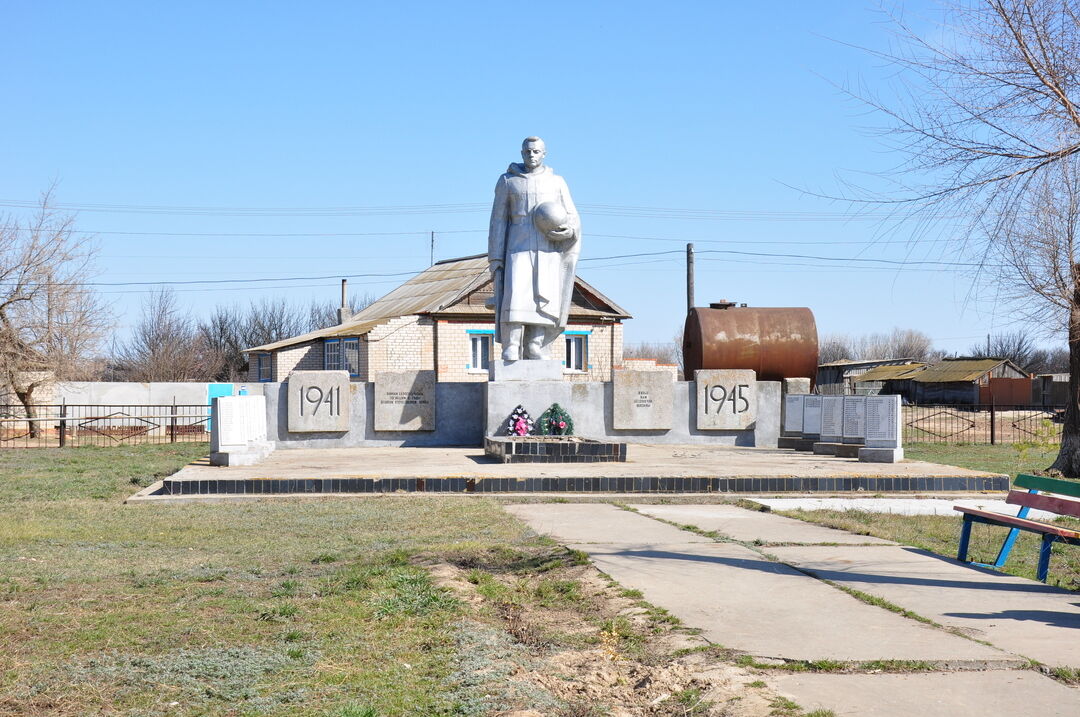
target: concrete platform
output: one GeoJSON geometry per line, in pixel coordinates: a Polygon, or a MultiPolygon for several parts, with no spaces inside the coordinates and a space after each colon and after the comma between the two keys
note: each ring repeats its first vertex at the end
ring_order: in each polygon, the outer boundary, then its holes
{"type": "MultiPolygon", "coordinates": [[[[1080,667],[1080,594],[986,569],[977,568],[913,548],[880,546],[850,547],[811,547],[771,547],[768,551],[787,563],[820,578],[883,598],[943,625],[958,628],[965,634],[1011,652],[1053,666],[1080,667]]],[[[1078,694],[1077,714],[1080,714],[1080,698],[1078,694]]]]}
{"type": "Polygon", "coordinates": [[[1080,711],[1080,692],[1032,671],[969,672],[890,674],[793,674],[774,677],[768,681],[780,694],[796,702],[807,712],[819,709],[829,709],[838,717],[949,717],[1015,715],[1038,715],[1042,717],[1075,717],[1080,711]]]}
{"type": "MultiPolygon", "coordinates": [[[[1009,506],[1004,500],[988,496],[976,498],[960,497],[947,499],[927,498],[898,498],[894,497],[864,498],[809,497],[789,498],[757,497],[752,499],[776,511],[807,510],[828,510],[845,511],[850,510],[903,515],[940,515],[959,516],[953,507],[957,505],[1015,515],[1018,509],[1016,505],[1009,506]]],[[[1036,520],[1053,519],[1058,515],[1044,511],[1030,510],[1029,517],[1036,520]]]]}
{"type": "Polygon", "coordinates": [[[857,535],[847,532],[763,512],[750,510],[730,505],[633,505],[642,513],[676,523],[693,525],[704,530],[717,532],[739,541],[768,544],[781,543],[802,543],[806,544],[825,543],[896,545],[890,541],[870,536],[857,535]]]}
{"type": "Polygon", "coordinates": [[[454,492],[704,492],[899,492],[1005,490],[1008,477],[930,463],[910,461],[891,465],[866,464],[854,460],[769,449],[714,446],[631,445],[624,463],[536,464],[507,464],[494,462],[478,448],[382,447],[278,450],[258,465],[227,467],[192,464],[148,490],[144,495],[342,493],[380,493],[402,491],[454,492]]]}

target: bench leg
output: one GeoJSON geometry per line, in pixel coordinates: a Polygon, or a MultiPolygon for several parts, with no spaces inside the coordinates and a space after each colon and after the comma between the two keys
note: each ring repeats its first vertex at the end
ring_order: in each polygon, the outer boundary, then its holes
{"type": "Polygon", "coordinates": [[[962,529],[959,543],[957,559],[961,562],[967,562],[967,556],[969,545],[972,523],[971,517],[966,514],[963,517],[962,529]]]}
{"type": "MultiPolygon", "coordinates": [[[[997,557],[993,565],[996,569],[1003,567],[1021,531],[1017,528],[1011,528],[1004,541],[1000,549],[997,557]]],[[[1030,508],[1027,506],[1022,506],[1017,513],[1017,518],[1027,518],[1030,508]]],[[[1028,493],[1037,492],[1033,490],[1028,493]]]]}
{"type": "Polygon", "coordinates": [[[1052,546],[1058,536],[1050,534],[1043,534],[1037,573],[1038,580],[1045,583],[1047,581],[1049,564],[1051,556],[1052,546]]]}

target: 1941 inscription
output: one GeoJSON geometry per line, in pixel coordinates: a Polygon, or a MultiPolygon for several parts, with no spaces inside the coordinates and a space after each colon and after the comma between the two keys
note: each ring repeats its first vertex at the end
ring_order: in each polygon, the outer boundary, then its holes
{"type": "Polygon", "coordinates": [[[288,431],[293,432],[338,432],[350,430],[350,377],[346,371],[293,371],[288,378],[288,431]]]}

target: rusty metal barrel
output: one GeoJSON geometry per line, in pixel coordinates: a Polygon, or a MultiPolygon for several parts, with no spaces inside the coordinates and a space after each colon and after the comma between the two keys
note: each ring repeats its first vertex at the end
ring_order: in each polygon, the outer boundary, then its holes
{"type": "Polygon", "coordinates": [[[818,359],[818,339],[815,319],[810,309],[801,307],[769,308],[746,307],[727,302],[711,304],[709,308],[697,307],[690,310],[684,325],[683,346],[685,375],[688,380],[693,378],[693,371],[701,369],[751,369],[756,371],[759,380],[777,381],[786,378],[809,377],[812,385],[816,378],[818,359]]]}

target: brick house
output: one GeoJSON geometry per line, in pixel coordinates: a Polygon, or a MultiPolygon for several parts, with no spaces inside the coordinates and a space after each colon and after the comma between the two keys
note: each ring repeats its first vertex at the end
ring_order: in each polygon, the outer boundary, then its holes
{"type": "MultiPolygon", "coordinates": [[[[493,294],[486,254],[438,262],[340,324],[273,343],[244,350],[249,362],[249,381],[281,382],[294,370],[348,370],[354,381],[371,381],[374,373],[382,371],[435,370],[438,381],[463,382],[488,380],[488,363],[502,352],[494,337],[494,312],[484,304],[493,294]]],[[[612,367],[622,365],[623,332],[622,321],[631,315],[584,281],[577,277],[563,345],[554,347],[552,357],[563,360],[565,379],[575,381],[611,381],[612,367]]]]}

